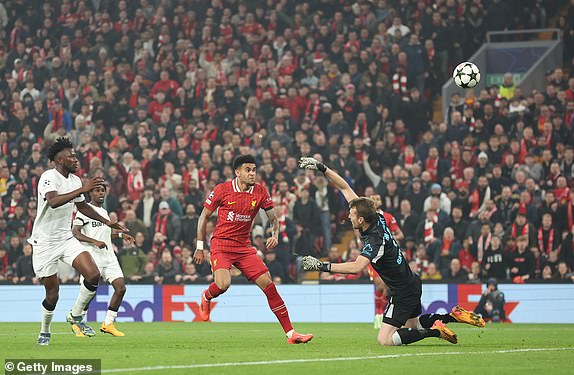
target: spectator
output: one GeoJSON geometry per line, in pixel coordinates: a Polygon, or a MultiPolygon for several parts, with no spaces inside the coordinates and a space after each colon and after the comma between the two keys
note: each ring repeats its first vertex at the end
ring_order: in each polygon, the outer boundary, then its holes
{"type": "Polygon", "coordinates": [[[438,281],[442,280],[442,276],[437,267],[435,263],[432,262],[428,264],[427,272],[423,274],[421,278],[424,280],[433,281],[438,281]]]}
{"type": "Polygon", "coordinates": [[[138,218],[142,219],[147,228],[150,228],[152,224],[152,218],[157,211],[158,211],[160,202],[154,197],[153,192],[153,187],[145,186],[142,199],[139,202],[136,209],[136,214],[138,218]]]}
{"type": "Polygon", "coordinates": [[[270,272],[274,282],[283,283],[286,279],[283,271],[283,267],[277,258],[277,255],[275,251],[272,250],[265,253],[264,261],[270,272]]]}
{"type": "Polygon", "coordinates": [[[158,213],[153,216],[152,220],[151,233],[160,233],[165,236],[169,239],[170,244],[174,245],[179,241],[181,233],[181,225],[180,218],[172,212],[169,205],[166,201],[162,201],[157,208],[159,208],[158,213]]]}
{"type": "Polygon", "coordinates": [[[195,240],[197,236],[197,225],[199,217],[193,204],[188,204],[186,207],[186,211],[185,215],[181,220],[181,235],[180,240],[183,244],[193,246],[195,240]]]}
{"type": "Polygon", "coordinates": [[[457,258],[453,258],[450,263],[450,268],[446,274],[445,280],[452,283],[464,283],[467,279],[467,272],[461,268],[460,262],[457,258]]]}
{"type": "Polygon", "coordinates": [[[35,277],[35,273],[32,266],[32,245],[26,244],[23,249],[23,254],[18,258],[16,262],[15,273],[13,280],[14,284],[18,283],[22,284],[27,283],[39,284],[39,280],[35,277]]]}
{"type": "Polygon", "coordinates": [[[507,272],[508,266],[503,251],[500,237],[494,235],[491,239],[489,246],[487,246],[482,259],[482,265],[483,275],[488,278],[495,278],[501,280],[507,279],[507,272]]]}
{"type": "Polygon", "coordinates": [[[166,283],[167,284],[176,282],[176,277],[181,275],[181,267],[179,263],[174,259],[169,249],[166,249],[162,252],[160,261],[155,268],[154,278],[154,282],[158,284],[166,283]]]}
{"type": "Polygon", "coordinates": [[[558,265],[556,274],[555,278],[562,281],[567,282],[574,282],[574,273],[572,273],[570,268],[567,264],[566,262],[560,262],[558,265]]]}
{"type": "Polygon", "coordinates": [[[559,251],[560,246],[562,238],[555,229],[552,224],[552,213],[545,213],[542,217],[542,223],[540,227],[537,232],[538,246],[541,252],[545,256],[549,256],[550,252],[559,251]]]}
{"type": "Polygon", "coordinates": [[[461,247],[460,243],[455,238],[453,229],[449,227],[446,227],[443,233],[442,240],[438,240],[429,246],[429,253],[435,263],[442,274],[446,274],[449,266],[453,266],[451,260],[458,257],[461,247]]]}
{"type": "Polygon", "coordinates": [[[319,232],[315,224],[321,222],[320,215],[320,211],[315,201],[311,199],[309,190],[303,189],[299,200],[295,204],[293,211],[293,220],[295,224],[301,226],[305,231],[309,231],[313,242],[319,232]]]}
{"type": "Polygon", "coordinates": [[[508,229],[506,234],[513,237],[517,239],[521,236],[525,236],[528,241],[527,246],[534,244],[534,235],[535,231],[532,225],[527,221],[526,214],[526,209],[523,205],[518,211],[514,222],[508,229]]]}
{"type": "Polygon", "coordinates": [[[145,273],[145,267],[147,260],[144,249],[143,250],[144,234],[141,232],[136,232],[133,244],[129,244],[121,247],[118,253],[118,256],[125,278],[129,280],[135,280],[141,278],[145,273]]]}
{"type": "Polygon", "coordinates": [[[189,284],[199,282],[205,282],[205,278],[198,274],[195,264],[192,262],[188,262],[184,264],[184,270],[183,274],[179,274],[175,276],[175,282],[180,283],[189,284]]]}
{"type": "Polygon", "coordinates": [[[528,237],[525,235],[521,235],[516,238],[517,243],[517,247],[514,253],[510,257],[509,268],[510,266],[510,278],[516,283],[521,283],[530,278],[530,277],[534,270],[533,254],[528,250],[528,237]]]}
{"type": "Polygon", "coordinates": [[[481,272],[482,274],[481,268],[479,263],[475,261],[476,262],[472,262],[470,269],[470,270],[467,276],[468,278],[467,283],[472,283],[476,284],[481,282],[481,272]]]}
{"type": "MultiPolygon", "coordinates": [[[[138,219],[134,211],[130,209],[125,212],[124,224],[129,231],[129,232],[134,234],[141,233],[145,235],[148,234],[147,228],[142,220],[138,219]]],[[[145,241],[149,238],[145,237],[145,241]]]]}
{"type": "Polygon", "coordinates": [[[130,277],[130,280],[134,282],[139,282],[143,284],[149,284],[154,283],[154,281],[156,276],[155,267],[153,263],[154,262],[147,262],[144,267],[144,271],[141,275],[135,274],[130,277]]]}
{"type": "Polygon", "coordinates": [[[400,225],[398,226],[402,229],[404,233],[409,233],[413,234],[416,233],[416,229],[420,219],[412,210],[411,202],[409,200],[403,199],[400,204],[400,212],[397,218],[400,225]]]}

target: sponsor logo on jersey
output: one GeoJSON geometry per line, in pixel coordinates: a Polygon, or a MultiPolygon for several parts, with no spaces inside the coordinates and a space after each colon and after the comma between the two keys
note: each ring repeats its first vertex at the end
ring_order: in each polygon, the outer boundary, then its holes
{"type": "Polygon", "coordinates": [[[362,250],[362,252],[366,253],[370,255],[372,254],[373,250],[371,244],[367,244],[369,243],[365,244],[362,250]]]}
{"type": "Polygon", "coordinates": [[[211,191],[211,192],[207,198],[206,201],[206,203],[210,205],[212,204],[212,200],[214,197],[214,191],[211,191]]]}
{"type": "Polygon", "coordinates": [[[228,212],[227,219],[225,220],[230,221],[249,222],[253,219],[251,217],[250,215],[246,215],[238,214],[232,211],[230,212],[228,212]]]}
{"type": "Polygon", "coordinates": [[[227,203],[228,205],[232,205],[238,203],[235,201],[228,201],[227,203]]]}

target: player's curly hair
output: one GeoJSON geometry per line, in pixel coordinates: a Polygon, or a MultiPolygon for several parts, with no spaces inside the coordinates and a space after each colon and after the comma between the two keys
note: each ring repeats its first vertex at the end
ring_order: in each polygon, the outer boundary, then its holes
{"type": "Polygon", "coordinates": [[[48,151],[48,157],[50,161],[54,161],[57,154],[65,149],[69,148],[73,149],[73,145],[69,138],[64,137],[60,137],[51,145],[48,151]]]}
{"type": "Polygon", "coordinates": [[[237,157],[236,157],[233,163],[233,169],[235,170],[240,169],[243,164],[256,164],[256,160],[254,156],[250,155],[241,155],[237,157]]]}

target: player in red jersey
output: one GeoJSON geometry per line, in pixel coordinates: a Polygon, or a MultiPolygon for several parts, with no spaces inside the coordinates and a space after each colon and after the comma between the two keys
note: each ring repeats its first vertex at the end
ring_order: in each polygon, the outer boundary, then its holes
{"type": "Polygon", "coordinates": [[[256,250],[251,244],[250,235],[253,221],[261,207],[265,210],[272,227],[272,236],[266,240],[266,248],[271,249],[278,245],[279,223],[274,213],[272,199],[265,188],[256,183],[256,159],[250,155],[244,155],[236,158],[233,165],[236,178],[216,186],[206,200],[198,222],[197,243],[194,259],[196,263],[201,263],[205,260],[204,243],[206,235],[206,223],[214,211],[218,209],[218,221],[211,240],[211,265],[215,281],[202,293],[200,309],[200,318],[206,322],[210,318],[210,300],[226,292],[231,282],[230,267],[234,266],[240,270],[247,279],[255,283],[262,289],[268,300],[269,306],[281,324],[287,336],[289,344],[306,343],[313,338],[313,334],[300,334],[294,331],[286,307],[273,282],[267,267],[257,255],[256,250]]]}

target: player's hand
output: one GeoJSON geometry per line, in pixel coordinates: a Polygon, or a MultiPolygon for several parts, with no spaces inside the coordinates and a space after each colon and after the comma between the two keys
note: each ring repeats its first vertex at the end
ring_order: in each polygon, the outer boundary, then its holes
{"type": "Polygon", "coordinates": [[[324,173],[326,170],[326,166],[321,162],[311,157],[301,157],[298,162],[298,167],[302,169],[313,170],[318,170],[324,173]]]}
{"type": "Polygon", "coordinates": [[[317,271],[330,272],[331,266],[332,265],[328,262],[322,262],[318,259],[314,257],[310,256],[305,256],[304,258],[303,256],[302,266],[305,271],[317,271]]]}
{"type": "Polygon", "coordinates": [[[129,232],[128,228],[127,228],[123,225],[120,223],[116,221],[109,221],[107,224],[110,228],[115,229],[123,233],[125,233],[129,232]]]}
{"type": "Polygon", "coordinates": [[[82,188],[82,192],[87,193],[96,188],[96,187],[103,186],[105,180],[101,177],[94,177],[90,179],[89,179],[83,183],[82,188]]]}
{"type": "Polygon", "coordinates": [[[271,249],[275,248],[278,244],[278,240],[277,238],[272,236],[273,237],[269,237],[266,242],[266,248],[271,249]]]}
{"type": "Polygon", "coordinates": [[[131,245],[132,244],[135,242],[135,238],[129,234],[125,233],[122,235],[122,239],[127,242],[127,243],[131,245]]]}
{"type": "Polygon", "coordinates": [[[107,246],[105,242],[101,241],[96,241],[95,246],[99,248],[99,249],[103,249],[108,247],[107,246]]]}
{"type": "Polygon", "coordinates": [[[205,258],[204,250],[196,249],[198,250],[195,250],[193,258],[194,262],[198,264],[202,264],[205,258]]]}

